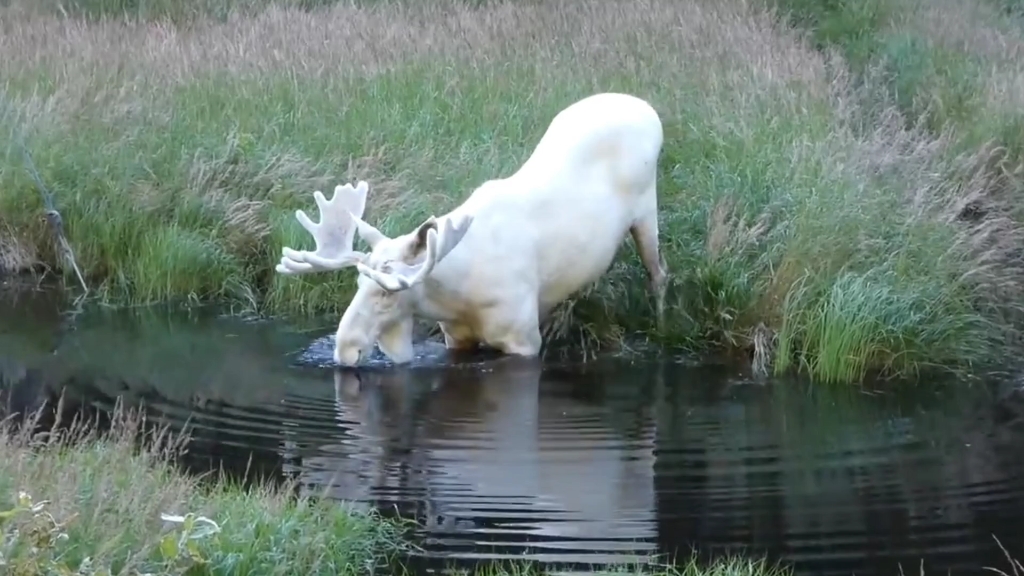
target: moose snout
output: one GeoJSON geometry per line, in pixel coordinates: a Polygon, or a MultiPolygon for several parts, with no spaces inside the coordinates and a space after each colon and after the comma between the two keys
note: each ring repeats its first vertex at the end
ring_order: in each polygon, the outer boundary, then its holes
{"type": "Polygon", "coordinates": [[[341,336],[336,338],[334,354],[334,359],[336,363],[342,366],[355,366],[365,357],[371,353],[373,346],[373,342],[367,343],[361,338],[354,338],[341,336]]]}
{"type": "Polygon", "coordinates": [[[336,346],[334,353],[334,359],[339,365],[346,366],[354,366],[359,362],[363,355],[363,350],[357,346],[336,346]]]}

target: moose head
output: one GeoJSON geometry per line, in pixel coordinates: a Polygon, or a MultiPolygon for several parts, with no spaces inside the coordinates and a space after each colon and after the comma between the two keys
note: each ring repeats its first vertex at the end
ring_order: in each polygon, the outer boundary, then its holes
{"type": "Polygon", "coordinates": [[[315,240],[315,251],[298,251],[285,246],[276,271],[287,276],[338,270],[353,266],[358,270],[357,290],[340,321],[336,335],[334,358],[340,365],[353,366],[370,353],[375,342],[384,354],[397,363],[409,362],[413,356],[412,336],[414,316],[423,281],[463,238],[472,222],[472,216],[431,216],[410,233],[391,238],[362,220],[369,186],[360,180],[354,188],[351,184],[337,185],[329,201],[318,189],[313,195],[320,213],[320,222],[313,222],[303,210],[296,210],[296,218],[315,240]],[[370,253],[353,250],[356,232],[370,247],[370,253]]]}

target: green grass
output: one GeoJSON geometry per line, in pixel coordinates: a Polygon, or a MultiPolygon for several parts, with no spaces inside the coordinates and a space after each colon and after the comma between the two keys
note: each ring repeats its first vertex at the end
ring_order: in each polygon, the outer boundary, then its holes
{"type": "Polygon", "coordinates": [[[32,427],[7,424],[0,432],[0,511],[0,555],[11,574],[79,574],[83,575],[156,573],[223,574],[363,574],[368,567],[381,565],[403,549],[398,525],[338,503],[291,497],[285,488],[260,485],[246,490],[223,477],[204,480],[183,474],[172,461],[184,438],[147,435],[137,414],[118,411],[110,433],[101,435],[78,423],[52,434],[32,437],[32,427]],[[210,518],[219,528],[219,533],[201,533],[207,526],[194,517],[210,518]],[[188,517],[195,526],[162,519],[164,515],[188,517]],[[138,448],[144,439],[148,448],[138,448]]]}
{"type": "MultiPolygon", "coordinates": [[[[1015,105],[1024,65],[980,39],[992,29],[1018,43],[1024,31],[1000,12],[958,20],[958,36],[938,47],[927,8],[902,0],[843,3],[784,2],[800,17],[785,19],[750,3],[654,0],[638,11],[631,2],[357,2],[319,6],[202,0],[169,4],[79,0],[67,13],[14,0],[0,11],[0,74],[8,103],[2,129],[22,131],[43,179],[53,189],[79,262],[99,300],[120,305],[218,300],[277,315],[341,314],[354,287],[353,273],[291,279],[273,274],[282,245],[304,248],[311,243],[292,215],[296,208],[310,209],[312,191],[363,178],[371,183],[367,218],[388,233],[405,232],[428,215],[452,208],[486,179],[510,174],[528,155],[555,113],[594,91],[626,91],[650,100],[663,117],[666,137],[660,170],[662,248],[674,277],[665,329],[655,329],[642,267],[630,244],[604,279],[562,307],[554,335],[585,346],[621,344],[634,337],[702,352],[725,349],[755,355],[777,373],[797,369],[823,382],[853,382],[870,375],[911,376],[933,368],[967,370],[1004,361],[1024,326],[1021,206],[1013,174],[1022,106],[1015,105]],[[795,26],[824,27],[812,39],[795,26]]],[[[56,264],[37,193],[13,145],[0,166],[0,262],[11,268],[56,264]]]]}

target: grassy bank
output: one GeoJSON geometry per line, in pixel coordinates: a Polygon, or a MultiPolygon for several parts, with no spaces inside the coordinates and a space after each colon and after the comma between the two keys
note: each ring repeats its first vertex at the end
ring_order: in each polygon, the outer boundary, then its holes
{"type": "Polygon", "coordinates": [[[356,512],[338,504],[292,499],[284,489],[265,487],[245,490],[226,481],[201,482],[180,472],[171,459],[184,438],[146,438],[149,448],[137,450],[143,437],[139,418],[124,412],[114,422],[111,432],[101,437],[76,424],[53,436],[32,438],[30,427],[5,426],[0,432],[0,562],[6,562],[4,574],[73,574],[84,576],[111,574],[180,574],[191,568],[190,574],[359,574],[390,559],[386,556],[402,550],[398,527],[371,515],[356,512]]]}
{"type": "MultiPolygon", "coordinates": [[[[577,99],[598,91],[625,91],[649,99],[662,115],[667,139],[660,168],[663,250],[674,274],[667,327],[655,331],[640,262],[630,246],[604,280],[565,307],[559,335],[613,344],[636,332],[664,344],[745,351],[760,368],[803,371],[823,381],[855,381],[875,372],[906,376],[934,366],[959,369],[1000,360],[1016,342],[1022,323],[1022,232],[1012,146],[1024,72],[999,46],[1020,44],[1024,28],[995,8],[986,18],[957,20],[961,44],[973,38],[979,49],[961,58],[953,49],[921,49],[917,38],[936,37],[934,19],[904,0],[872,0],[825,32],[808,39],[801,28],[835,17],[828,4],[786,0],[802,19],[778,18],[759,2],[715,1],[391,2],[323,3],[198,0],[165,4],[81,0],[62,13],[49,4],[15,0],[0,11],[0,71],[8,104],[3,129],[21,129],[44,180],[53,188],[80,265],[100,297],[112,303],[228,299],[269,313],[339,314],[355,282],[352,273],[283,279],[272,272],[282,245],[307,247],[307,234],[293,219],[294,208],[312,206],[311,191],[358,178],[372,183],[367,218],[388,233],[404,232],[427,216],[453,207],[481,181],[510,173],[525,159],[556,112],[577,99]],[[987,25],[1000,30],[1002,43],[984,44],[987,25]],[[880,61],[881,45],[899,58],[880,61]]],[[[57,262],[40,213],[41,200],[12,145],[0,173],[0,261],[10,268],[57,262]]]]}
{"type": "MultiPolygon", "coordinates": [[[[395,558],[406,549],[398,523],[349,508],[340,502],[293,497],[287,487],[260,486],[245,489],[224,479],[187,476],[173,463],[177,451],[185,446],[186,437],[147,432],[137,413],[117,410],[108,432],[100,434],[78,422],[44,434],[34,433],[36,417],[16,426],[9,420],[0,427],[0,569],[1,573],[29,576],[55,574],[87,576],[190,574],[194,576],[266,574],[324,575],[328,574],[405,573],[395,558]]],[[[760,561],[729,558],[707,565],[692,561],[677,567],[613,570],[611,574],[637,573],[688,576],[783,576],[789,572],[760,561]]],[[[543,574],[534,567],[518,563],[494,566],[487,574],[543,574]]]]}
{"type": "Polygon", "coordinates": [[[978,2],[958,2],[954,0],[867,0],[861,3],[819,2],[804,0],[774,0],[792,24],[808,31],[819,50],[837,49],[845,56],[852,72],[864,81],[874,81],[890,96],[908,123],[919,123],[938,136],[947,130],[956,141],[952,150],[971,153],[985,146],[1000,148],[995,159],[1002,162],[1000,168],[1011,172],[999,183],[1020,193],[1021,163],[1024,159],[1024,60],[1024,13],[1016,0],[982,0],[978,2]]]}
{"type": "MultiPolygon", "coordinates": [[[[1020,299],[1021,229],[1024,222],[1024,46],[1024,13],[1016,0],[964,2],[953,0],[869,0],[859,3],[795,0],[768,0],[790,24],[808,33],[811,43],[821,54],[841,54],[851,79],[867,97],[862,104],[878,109],[888,105],[903,125],[928,136],[921,141],[939,143],[935,153],[940,166],[955,167],[943,176],[955,191],[946,205],[967,245],[968,275],[989,275],[980,294],[976,283],[968,282],[971,312],[994,322],[989,326],[1020,326],[1020,309],[1016,306],[984,309],[1002,293],[1004,299],[1020,299]]],[[[869,123],[860,127],[859,134],[870,135],[875,126],[869,123]]],[[[1005,334],[1016,340],[1016,327],[1005,334]]]]}

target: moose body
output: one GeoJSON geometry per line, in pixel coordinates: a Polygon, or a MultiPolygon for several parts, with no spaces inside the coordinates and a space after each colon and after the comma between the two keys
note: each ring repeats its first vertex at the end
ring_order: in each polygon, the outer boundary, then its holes
{"type": "Polygon", "coordinates": [[[338,364],[354,365],[377,344],[395,363],[411,361],[413,316],[438,321],[449,349],[467,349],[483,343],[509,354],[533,356],[541,352],[541,323],[558,304],[608,271],[627,233],[631,233],[648,275],[660,322],[663,316],[667,271],[659,252],[657,210],[657,164],[663,141],[662,123],[656,111],[641,98],[608,92],[582,99],[557,114],[528,160],[511,176],[482,183],[463,203],[443,216],[429,218],[413,232],[391,239],[362,220],[368,184],[338,186],[330,202],[318,190],[314,194],[321,212],[321,223],[314,223],[300,209],[295,216],[318,242],[316,251],[296,251],[285,246],[278,273],[299,274],[356,266],[359,272],[357,291],[339,324],[334,353],[338,364]],[[351,250],[356,230],[372,249],[369,254],[351,250]]]}

